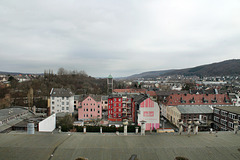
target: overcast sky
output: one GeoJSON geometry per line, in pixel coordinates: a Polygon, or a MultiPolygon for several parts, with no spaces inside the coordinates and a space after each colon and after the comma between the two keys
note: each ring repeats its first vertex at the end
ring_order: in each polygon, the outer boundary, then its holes
{"type": "Polygon", "coordinates": [[[105,77],[111,74],[115,77],[126,76],[147,71],[171,69],[179,69],[231,59],[240,59],[240,0],[0,0],[0,71],[15,71],[22,72],[41,73],[46,69],[52,69],[56,74],[59,67],[62,67],[68,70],[83,70],[89,75],[97,77],[105,77]]]}

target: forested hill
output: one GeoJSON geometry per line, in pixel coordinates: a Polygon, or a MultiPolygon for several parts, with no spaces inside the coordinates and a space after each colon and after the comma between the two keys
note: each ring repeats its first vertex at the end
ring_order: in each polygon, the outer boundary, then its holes
{"type": "Polygon", "coordinates": [[[154,78],[158,77],[162,75],[177,75],[194,76],[192,75],[201,76],[217,76],[230,75],[228,76],[235,75],[240,75],[240,59],[231,59],[233,60],[228,60],[221,62],[204,65],[199,66],[191,68],[174,70],[175,69],[171,70],[154,71],[144,72],[144,73],[132,75],[128,77],[125,78],[127,79],[146,78],[154,78]]]}

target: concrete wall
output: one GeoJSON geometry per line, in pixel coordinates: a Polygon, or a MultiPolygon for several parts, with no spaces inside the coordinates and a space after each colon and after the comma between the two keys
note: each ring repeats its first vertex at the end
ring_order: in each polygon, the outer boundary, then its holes
{"type": "Polygon", "coordinates": [[[54,114],[50,116],[39,123],[39,132],[52,132],[56,127],[56,114],[54,114]]]}

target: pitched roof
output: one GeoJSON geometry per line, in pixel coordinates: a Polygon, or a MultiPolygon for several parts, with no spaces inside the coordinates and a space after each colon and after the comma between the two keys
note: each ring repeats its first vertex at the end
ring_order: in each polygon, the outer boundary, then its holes
{"type": "Polygon", "coordinates": [[[179,105],[181,106],[176,106],[176,107],[179,111],[181,114],[202,114],[213,113],[213,109],[208,106],[204,105],[206,106],[202,105],[200,106],[196,105],[190,106],[192,105],[183,105],[185,106],[179,105]]]}
{"type": "Polygon", "coordinates": [[[68,87],[67,89],[61,88],[52,88],[51,93],[50,91],[50,96],[55,97],[70,97],[74,95],[70,89],[68,87]]]}
{"type": "Polygon", "coordinates": [[[168,96],[163,104],[170,106],[185,105],[221,105],[230,105],[231,103],[231,102],[228,95],[226,94],[173,94],[168,96]]]}
{"type": "Polygon", "coordinates": [[[142,95],[138,95],[134,96],[134,101],[138,104],[139,104],[148,98],[150,98],[146,95],[140,94],[142,95]]]}
{"type": "Polygon", "coordinates": [[[102,97],[101,95],[95,95],[89,94],[91,95],[86,95],[82,97],[81,101],[85,100],[87,97],[91,97],[93,99],[97,102],[100,102],[102,97]]]}

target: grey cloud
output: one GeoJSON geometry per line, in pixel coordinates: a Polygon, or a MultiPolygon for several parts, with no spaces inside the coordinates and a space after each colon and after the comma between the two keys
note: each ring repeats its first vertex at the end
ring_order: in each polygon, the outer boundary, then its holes
{"type": "Polygon", "coordinates": [[[180,1],[176,0],[170,1],[145,1],[141,0],[135,1],[111,1],[107,0],[99,1],[85,1],[81,0],[77,1],[72,0],[68,1],[61,0],[43,1],[22,0],[21,2],[16,0],[11,1],[3,0],[0,4],[0,70],[30,72],[43,72],[44,69],[52,68],[56,72],[59,67],[63,67],[67,69],[74,69],[85,70],[89,75],[96,76],[108,75],[110,73],[118,77],[145,71],[178,68],[190,67],[233,58],[240,58],[238,52],[240,48],[239,44],[240,38],[240,22],[238,19],[240,15],[240,2],[236,0],[230,2],[217,0],[211,1],[206,0],[200,1],[180,1]]]}

